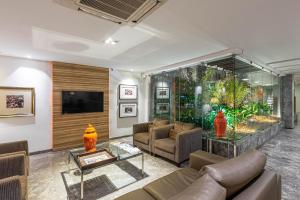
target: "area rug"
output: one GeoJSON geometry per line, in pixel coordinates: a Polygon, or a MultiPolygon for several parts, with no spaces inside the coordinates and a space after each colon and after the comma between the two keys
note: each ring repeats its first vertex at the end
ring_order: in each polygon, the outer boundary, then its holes
{"type": "MultiPolygon", "coordinates": [[[[101,175],[84,181],[84,200],[96,200],[129,185],[145,178],[149,175],[145,173],[143,177],[141,174],[141,170],[129,162],[125,160],[113,164],[119,168],[119,169],[124,171],[129,175],[135,179],[135,182],[128,183],[127,185],[118,188],[109,178],[109,177],[105,175],[101,175]]],[[[61,173],[66,190],[68,195],[68,199],[71,200],[76,200],[80,199],[80,183],[77,183],[72,185],[68,185],[66,178],[66,174],[70,173],[68,172],[70,171],[64,171],[66,172],[61,172],[61,173]]],[[[78,174],[75,170],[74,176],[78,176],[78,174]]],[[[122,179],[122,177],[118,178],[122,179]]]]}

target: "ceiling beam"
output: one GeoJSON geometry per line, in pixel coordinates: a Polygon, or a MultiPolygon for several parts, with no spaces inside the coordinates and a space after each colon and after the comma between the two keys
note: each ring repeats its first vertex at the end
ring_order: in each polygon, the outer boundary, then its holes
{"type": "Polygon", "coordinates": [[[300,58],[291,58],[293,59],[288,59],[284,60],[276,61],[268,63],[265,64],[267,65],[271,65],[283,63],[290,62],[299,61],[300,63],[300,58]]]}

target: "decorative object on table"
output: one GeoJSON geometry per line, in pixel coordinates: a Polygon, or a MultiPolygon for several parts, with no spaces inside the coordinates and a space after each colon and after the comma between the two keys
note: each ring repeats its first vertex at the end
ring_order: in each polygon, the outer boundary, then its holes
{"type": "Polygon", "coordinates": [[[136,100],[137,98],[137,85],[126,85],[120,84],[119,87],[119,99],[122,100],[136,100]]]}
{"type": "Polygon", "coordinates": [[[156,99],[169,99],[169,93],[170,95],[169,88],[167,87],[157,87],[156,90],[156,99]]]}
{"type": "Polygon", "coordinates": [[[86,152],[94,152],[96,151],[97,135],[95,128],[90,124],[88,124],[88,126],[85,131],[84,138],[84,144],[86,152]]]}
{"type": "Polygon", "coordinates": [[[137,116],[137,103],[120,103],[119,106],[119,116],[120,118],[135,117],[137,116]]]}
{"type": "Polygon", "coordinates": [[[169,113],[169,103],[157,103],[156,106],[156,114],[164,114],[169,113]]]}
{"type": "Polygon", "coordinates": [[[221,111],[219,111],[214,121],[215,132],[217,137],[224,137],[226,136],[226,132],[227,122],[225,116],[224,118],[224,113],[221,111]]]}
{"type": "Polygon", "coordinates": [[[78,155],[78,161],[79,159],[81,169],[87,169],[91,167],[95,167],[110,163],[115,161],[116,159],[117,161],[117,157],[116,157],[105,149],[100,149],[102,150],[97,150],[99,151],[85,153],[78,155]]]}
{"type": "Polygon", "coordinates": [[[6,117],[27,116],[34,116],[35,114],[35,92],[34,88],[9,87],[0,87],[0,117],[6,117]]]}

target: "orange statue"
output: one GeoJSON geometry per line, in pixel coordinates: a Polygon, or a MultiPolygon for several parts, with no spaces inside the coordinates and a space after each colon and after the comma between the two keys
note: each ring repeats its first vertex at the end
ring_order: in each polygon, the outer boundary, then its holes
{"type": "Polygon", "coordinates": [[[224,137],[226,136],[226,132],[227,122],[225,116],[224,118],[224,113],[221,111],[219,111],[214,121],[215,130],[217,138],[218,137],[224,137]]]}
{"type": "Polygon", "coordinates": [[[92,152],[96,151],[97,135],[95,128],[90,124],[89,123],[87,128],[86,128],[84,136],[83,135],[84,140],[84,144],[86,152],[92,152]]]}

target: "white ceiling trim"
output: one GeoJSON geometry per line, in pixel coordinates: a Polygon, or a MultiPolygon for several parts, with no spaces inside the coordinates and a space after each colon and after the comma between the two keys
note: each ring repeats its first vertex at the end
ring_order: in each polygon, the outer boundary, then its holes
{"type": "Polygon", "coordinates": [[[188,60],[176,63],[169,65],[163,66],[153,70],[146,71],[144,74],[146,75],[155,74],[165,71],[170,71],[178,69],[196,65],[211,60],[228,56],[233,55],[239,55],[243,53],[244,52],[240,49],[236,48],[232,49],[227,49],[209,54],[195,58],[188,60]]]}

